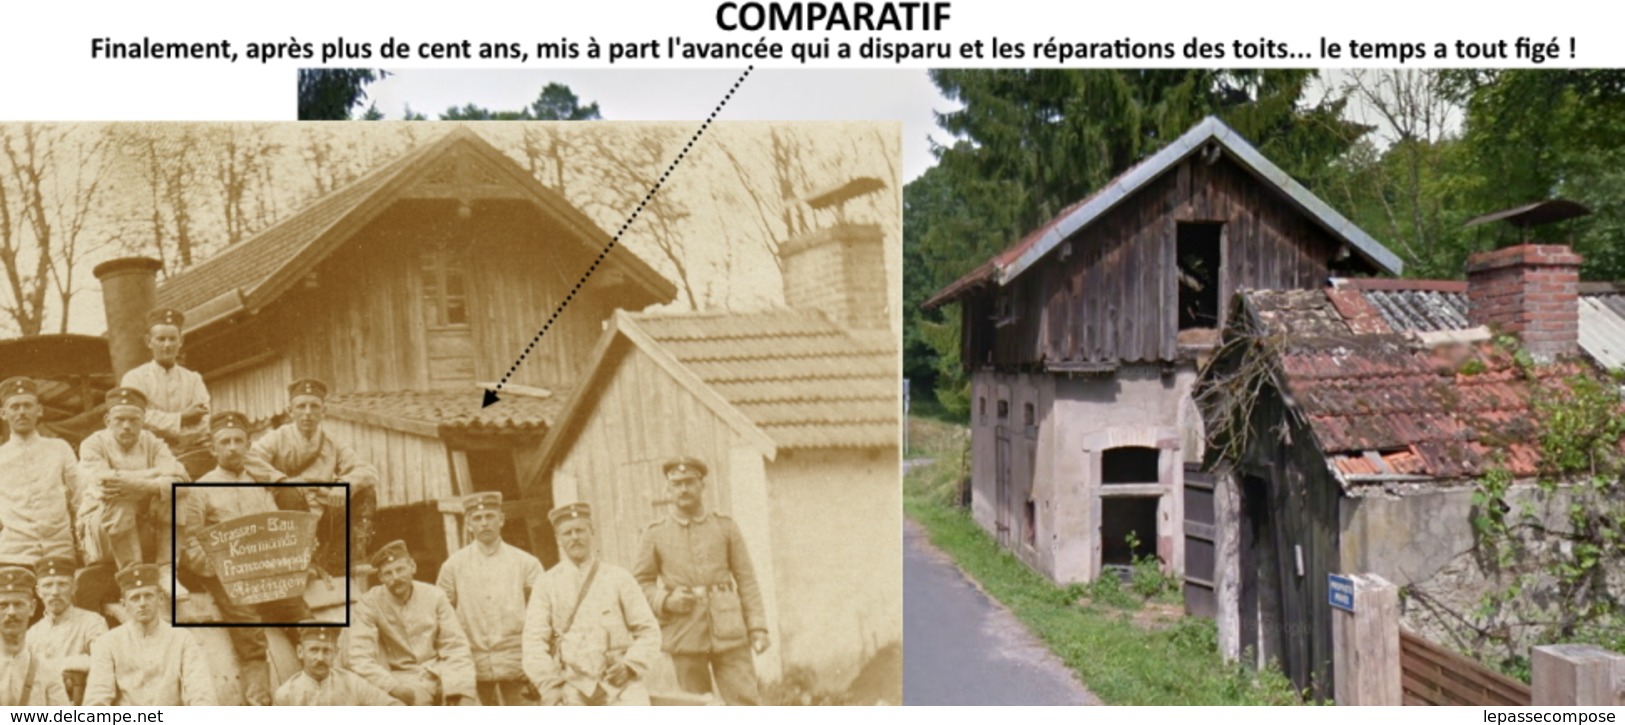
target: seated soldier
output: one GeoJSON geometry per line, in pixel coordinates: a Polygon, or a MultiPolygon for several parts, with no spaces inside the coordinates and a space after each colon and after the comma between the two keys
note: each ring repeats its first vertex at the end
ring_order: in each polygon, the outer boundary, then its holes
{"type": "Polygon", "coordinates": [[[165,441],[180,462],[197,461],[189,470],[190,476],[200,475],[207,470],[207,455],[194,455],[206,451],[208,446],[210,396],[201,375],[178,364],[182,341],[183,313],[172,308],[158,308],[147,315],[148,332],[144,340],[152,356],[151,360],[126,372],[120,385],[142,391],[149,403],[145,412],[145,427],[165,441]]]}
{"type": "Polygon", "coordinates": [[[188,631],[174,628],[158,616],[160,607],[167,610],[170,605],[159,584],[159,568],[150,564],[135,564],[120,571],[116,576],[130,620],[97,639],[92,645],[91,664],[83,705],[88,706],[108,706],[216,705],[216,699],[207,657],[201,645],[188,631]]]}
{"type": "MultiPolygon", "coordinates": [[[[164,569],[162,584],[167,589],[170,578],[173,483],[188,480],[187,473],[163,441],[142,427],[147,403],[143,394],[131,388],[116,388],[107,392],[106,428],[90,435],[81,443],[78,477],[83,487],[78,528],[87,565],[101,564],[118,571],[139,562],[155,562],[164,569]],[[144,552],[140,540],[144,528],[154,534],[155,552],[144,552]]],[[[103,602],[81,602],[82,607],[100,606],[103,602]]]]}
{"type": "Polygon", "coordinates": [[[405,704],[349,670],[334,666],[337,650],[338,629],[327,627],[308,627],[301,630],[297,652],[303,669],[278,688],[273,698],[276,706],[396,706],[405,704]]]}
{"type": "Polygon", "coordinates": [[[53,557],[40,560],[35,567],[38,594],[45,607],[45,615],[28,630],[29,649],[37,656],[61,670],[69,699],[76,703],[81,699],[90,663],[90,649],[93,642],[108,631],[107,622],[102,615],[71,605],[74,593],[76,568],[72,559],[53,557]]]}
{"type": "Polygon", "coordinates": [[[14,566],[0,566],[0,706],[61,706],[70,705],[59,670],[30,650],[27,643],[28,623],[34,612],[34,575],[26,568],[14,566]]]}
{"type": "Polygon", "coordinates": [[[380,583],[367,592],[357,605],[350,635],[349,663],[356,673],[408,705],[479,705],[476,694],[476,677],[469,644],[450,601],[439,587],[412,580],[417,568],[403,541],[394,541],[380,548],[371,559],[380,583]]]}
{"type": "MultiPolygon", "coordinates": [[[[201,530],[242,516],[280,510],[270,489],[258,486],[184,486],[186,493],[178,517],[178,538],[184,545],[182,567],[199,576],[225,622],[290,624],[310,621],[311,613],[304,599],[298,596],[252,605],[239,605],[232,602],[197,537],[201,530]]],[[[246,416],[236,412],[222,412],[212,419],[212,450],[218,466],[199,478],[199,483],[263,483],[244,468],[248,444],[246,416]]],[[[266,632],[259,628],[233,627],[228,630],[241,668],[245,699],[256,705],[270,705],[273,690],[266,653],[266,632]]],[[[281,627],[283,635],[293,638],[293,631],[281,627]]]]}
{"type": "Polygon", "coordinates": [[[351,447],[327,435],[322,428],[328,392],[326,384],[318,380],[304,379],[289,386],[289,413],[293,421],[275,429],[254,443],[250,453],[250,466],[266,465],[284,474],[283,482],[332,483],[350,483],[348,523],[345,517],[345,489],[328,489],[322,500],[311,503],[284,499],[284,505],[323,512],[317,535],[319,548],[315,560],[328,574],[347,576],[344,566],[346,554],[345,533],[348,527],[353,557],[364,557],[370,535],[371,511],[376,501],[377,469],[357,456],[351,447]]]}

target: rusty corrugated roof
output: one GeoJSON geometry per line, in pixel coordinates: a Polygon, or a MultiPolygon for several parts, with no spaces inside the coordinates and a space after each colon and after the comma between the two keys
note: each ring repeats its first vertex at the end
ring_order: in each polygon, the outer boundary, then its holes
{"type": "Polygon", "coordinates": [[[748,314],[626,315],[628,319],[783,448],[877,447],[895,445],[900,434],[900,392],[897,339],[890,331],[848,331],[819,314],[790,310],[748,314]]]}

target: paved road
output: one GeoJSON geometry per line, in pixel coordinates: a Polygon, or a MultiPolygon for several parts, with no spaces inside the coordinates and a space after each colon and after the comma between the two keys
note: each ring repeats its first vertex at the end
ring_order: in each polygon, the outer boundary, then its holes
{"type": "Polygon", "coordinates": [[[939,551],[930,545],[922,528],[905,519],[904,595],[905,599],[904,666],[904,701],[906,705],[1076,705],[1099,704],[1098,700],[1079,683],[1073,673],[1042,645],[1011,613],[982,593],[939,551]]]}

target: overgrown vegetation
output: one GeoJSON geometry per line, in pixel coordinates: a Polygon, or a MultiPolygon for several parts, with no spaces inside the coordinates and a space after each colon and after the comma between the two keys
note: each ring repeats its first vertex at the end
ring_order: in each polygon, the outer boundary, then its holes
{"type": "Polygon", "coordinates": [[[944,551],[991,596],[1006,606],[1041,639],[1105,703],[1115,705],[1278,705],[1303,703],[1289,681],[1275,669],[1256,673],[1239,664],[1224,662],[1217,652],[1217,634],[1213,621],[1180,616],[1151,624],[1143,614],[1156,607],[1169,612],[1178,600],[1176,584],[1151,560],[1139,559],[1126,588],[1117,577],[1102,577],[1088,585],[1056,586],[1015,559],[988,536],[956,502],[965,476],[969,436],[965,428],[917,418],[910,420],[913,455],[933,458],[933,463],[913,469],[905,477],[905,509],[908,516],[926,530],[933,544],[944,551]]]}
{"type": "Polygon", "coordinates": [[[1497,587],[1483,597],[1477,610],[1461,618],[1481,656],[1509,674],[1529,680],[1529,644],[1587,643],[1625,652],[1625,612],[1618,595],[1625,587],[1619,579],[1625,572],[1625,464],[1625,407],[1619,387],[1625,377],[1616,373],[1610,381],[1585,371],[1544,382],[1527,355],[1516,358],[1530,384],[1534,422],[1539,434],[1540,467],[1533,490],[1515,488],[1515,475],[1506,463],[1500,461],[1476,484],[1473,519],[1480,562],[1497,587]]]}

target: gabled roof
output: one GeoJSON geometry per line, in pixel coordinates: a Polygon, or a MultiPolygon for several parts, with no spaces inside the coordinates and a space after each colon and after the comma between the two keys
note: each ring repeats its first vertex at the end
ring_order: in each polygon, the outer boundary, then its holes
{"type": "MultiPolygon", "coordinates": [[[[423,145],[370,172],[355,181],[316,200],[286,219],[159,284],[158,303],[186,311],[188,334],[241,312],[254,312],[276,300],[321,261],[344,244],[355,230],[385,210],[396,198],[449,153],[467,153],[483,162],[503,184],[510,184],[529,200],[576,233],[575,237],[589,252],[598,252],[608,245],[612,238],[564,199],[542,185],[519,165],[473,131],[458,126],[435,141],[423,145]]],[[[613,252],[605,261],[626,271],[629,277],[663,302],[675,299],[676,287],[624,247],[613,252]]]]}
{"type": "Polygon", "coordinates": [[[568,432],[580,428],[596,397],[591,394],[622,358],[609,352],[621,340],[647,355],[769,460],[781,449],[868,448],[896,445],[900,432],[900,398],[897,337],[888,330],[847,331],[820,314],[787,309],[757,313],[637,314],[618,311],[595,352],[583,393],[574,397],[543,443],[543,465],[551,465],[569,443],[568,432]]]}
{"type": "Polygon", "coordinates": [[[1454,482],[1477,477],[1499,464],[1521,478],[1536,475],[1540,464],[1540,442],[1534,401],[1537,389],[1563,387],[1571,376],[1598,374],[1586,360],[1573,357],[1526,371],[1516,360],[1516,349],[1491,339],[1487,329],[1467,326],[1463,283],[1403,280],[1360,280],[1321,290],[1248,290],[1237,295],[1241,311],[1232,324],[1249,326],[1287,402],[1309,427],[1317,447],[1348,490],[1381,480],[1409,479],[1418,482],[1454,482]]]}
{"type": "Polygon", "coordinates": [[[1280,193],[1299,210],[1376,267],[1396,275],[1402,272],[1403,264],[1399,258],[1292,178],[1217,117],[1210,116],[1145,160],[1125,171],[1093,194],[1063,209],[1059,214],[988,261],[936,293],[923,304],[928,309],[944,304],[971,288],[988,283],[1007,285],[1071,236],[1211,142],[1264,183],[1280,193]]]}

